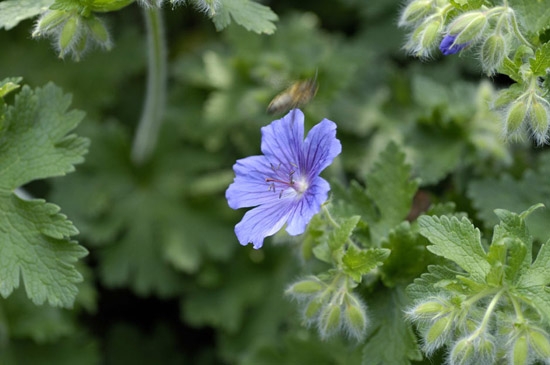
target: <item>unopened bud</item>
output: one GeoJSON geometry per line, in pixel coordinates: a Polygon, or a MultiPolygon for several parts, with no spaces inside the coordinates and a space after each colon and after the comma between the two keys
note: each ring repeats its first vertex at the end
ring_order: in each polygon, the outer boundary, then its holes
{"type": "Polygon", "coordinates": [[[441,302],[436,300],[425,302],[417,305],[411,312],[411,317],[418,317],[424,319],[432,319],[446,310],[446,306],[441,302]]]}
{"type": "Polygon", "coordinates": [[[326,307],[321,315],[320,322],[320,331],[322,336],[326,337],[340,326],[341,310],[338,305],[331,304],[326,307]]]}
{"type": "Polygon", "coordinates": [[[513,345],[512,350],[512,355],[511,357],[512,361],[512,365],[522,365],[527,364],[527,360],[529,355],[529,348],[528,341],[525,335],[521,335],[521,336],[517,338],[513,345]]]}
{"type": "Polygon", "coordinates": [[[550,359],[550,342],[547,335],[538,331],[534,330],[529,332],[530,341],[533,349],[541,359],[550,359]]]}
{"type": "Polygon", "coordinates": [[[302,280],[291,285],[287,290],[287,294],[313,294],[321,291],[325,289],[326,285],[320,281],[316,279],[305,279],[307,280],[302,280]]]}
{"type": "Polygon", "coordinates": [[[546,142],[549,125],[549,114],[547,110],[547,106],[542,103],[538,101],[534,101],[531,106],[531,116],[532,118],[531,125],[534,135],[540,145],[546,142]]]}
{"type": "Polygon", "coordinates": [[[308,320],[313,319],[319,312],[324,303],[318,298],[312,300],[307,306],[305,310],[304,315],[308,320]]]}
{"type": "Polygon", "coordinates": [[[506,131],[509,135],[513,134],[519,130],[527,116],[527,105],[522,99],[513,103],[509,109],[506,118],[506,131]]]}
{"type": "Polygon", "coordinates": [[[364,337],[367,326],[368,321],[366,312],[362,306],[351,305],[347,305],[344,311],[344,315],[345,323],[349,333],[354,337],[359,340],[364,337]]]}
{"type": "Polygon", "coordinates": [[[456,18],[449,26],[448,33],[456,36],[455,43],[458,44],[462,44],[467,43],[479,37],[483,32],[488,22],[487,16],[482,11],[473,11],[471,12],[465,13],[456,18]]]}
{"type": "Polygon", "coordinates": [[[69,18],[70,13],[63,11],[54,10],[45,12],[40,18],[37,23],[32,34],[33,37],[38,37],[43,35],[49,32],[59,26],[69,18]]]}
{"type": "Polygon", "coordinates": [[[490,75],[494,74],[502,64],[508,52],[507,51],[506,43],[504,37],[500,33],[496,33],[486,38],[481,47],[481,58],[483,69],[490,75]]]}
{"type": "Polygon", "coordinates": [[[450,355],[452,363],[457,364],[469,364],[475,355],[475,350],[473,344],[469,338],[464,338],[457,341],[453,347],[450,355]]]}
{"type": "Polygon", "coordinates": [[[101,46],[108,49],[111,47],[111,41],[109,33],[103,22],[94,16],[86,19],[86,23],[90,31],[90,34],[95,41],[101,46]]]}
{"type": "Polygon", "coordinates": [[[420,45],[424,48],[432,48],[437,42],[439,38],[440,34],[441,27],[441,23],[439,20],[435,20],[428,23],[424,28],[421,37],[420,45]]]}
{"type": "Polygon", "coordinates": [[[427,344],[432,344],[441,342],[442,338],[446,337],[452,325],[451,317],[446,316],[441,318],[434,322],[426,333],[425,340],[427,344]]]}
{"type": "Polygon", "coordinates": [[[399,26],[413,25],[422,21],[426,16],[432,12],[432,0],[417,0],[410,2],[408,6],[407,5],[401,14],[399,22],[399,26]]]}
{"type": "Polygon", "coordinates": [[[63,26],[60,34],[58,43],[60,51],[60,57],[62,58],[65,53],[66,53],[68,48],[78,40],[79,32],[79,26],[80,20],[78,16],[71,16],[66,22],[63,26]]]}

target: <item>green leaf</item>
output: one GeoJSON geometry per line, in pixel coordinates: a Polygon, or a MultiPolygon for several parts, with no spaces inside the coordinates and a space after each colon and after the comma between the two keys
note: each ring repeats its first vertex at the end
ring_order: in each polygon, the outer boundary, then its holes
{"type": "Polygon", "coordinates": [[[88,251],[68,238],[79,232],[59,211],[59,207],[39,199],[27,201],[21,199],[13,194],[13,190],[22,185],[36,179],[62,175],[75,169],[74,164],[82,161],[88,145],[88,140],[70,133],[82,119],[83,113],[75,111],[67,112],[71,97],[63,95],[59,88],[51,84],[41,89],[32,90],[26,86],[16,95],[14,104],[5,108],[4,125],[0,132],[0,275],[0,294],[6,298],[16,288],[20,287],[20,276],[22,276],[27,294],[34,303],[39,304],[46,302],[55,306],[71,307],[78,291],[75,285],[83,279],[74,266],[75,262],[86,255],[88,251]]]}
{"type": "Polygon", "coordinates": [[[238,246],[231,238],[235,239],[231,223],[222,224],[217,214],[227,208],[224,200],[203,197],[195,205],[186,198],[185,193],[197,197],[190,188],[194,177],[203,169],[212,169],[212,163],[219,164],[214,156],[191,149],[178,150],[181,146],[170,127],[164,130],[163,141],[159,146],[151,164],[137,169],[130,160],[130,143],[127,131],[117,124],[110,123],[105,125],[87,124],[88,132],[94,141],[86,164],[75,174],[55,181],[53,199],[61,204],[73,218],[79,227],[82,235],[94,245],[101,246],[96,252],[99,258],[98,267],[101,280],[108,288],[128,287],[143,296],[154,294],[164,297],[176,295],[182,291],[182,272],[190,274],[198,272],[207,257],[216,260],[225,259],[238,246]],[[211,221],[217,219],[214,226],[211,221]]]}
{"type": "MultiPolygon", "coordinates": [[[[524,218],[524,214],[520,215],[503,209],[496,209],[495,213],[501,221],[494,229],[492,244],[493,246],[496,242],[503,241],[506,243],[508,251],[505,270],[507,279],[514,283],[516,277],[524,270],[530,266],[531,260],[532,243],[533,239],[528,230],[524,218]]],[[[532,209],[526,212],[531,213],[532,209]]]]}
{"type": "Polygon", "coordinates": [[[452,270],[447,267],[438,265],[429,265],[427,273],[422,274],[420,278],[415,279],[413,283],[406,288],[406,292],[412,300],[423,300],[424,298],[437,296],[443,289],[441,289],[445,286],[440,284],[450,283],[456,280],[457,272],[452,270]]]}
{"type": "Polygon", "coordinates": [[[419,232],[431,242],[433,246],[428,246],[428,250],[435,254],[446,258],[454,262],[471,275],[472,280],[483,283],[490,269],[490,266],[486,258],[486,254],[481,244],[480,233],[466,217],[460,220],[455,217],[449,218],[445,216],[440,217],[422,216],[418,220],[420,229],[419,232]]]}
{"type": "MultiPolygon", "coordinates": [[[[527,170],[520,180],[516,180],[508,174],[498,178],[488,178],[472,181],[468,187],[467,194],[478,211],[477,216],[484,221],[487,226],[492,226],[498,224],[498,218],[493,211],[499,208],[514,212],[520,212],[526,210],[534,204],[542,203],[550,207],[550,187],[547,183],[547,178],[550,171],[550,153],[546,152],[540,155],[538,171],[527,170]]],[[[540,242],[545,242],[550,236],[548,225],[550,218],[550,209],[540,209],[530,214],[526,220],[526,224],[530,234],[540,242]]]]}
{"type": "Polygon", "coordinates": [[[83,118],[84,114],[79,111],[67,111],[71,101],[70,95],[63,95],[61,90],[52,84],[48,84],[43,88],[37,88],[34,92],[26,85],[16,96],[14,105],[7,108],[5,118],[5,128],[0,131],[0,190],[12,191],[16,188],[33,180],[62,175],[74,171],[74,164],[83,162],[83,155],[87,152],[89,141],[74,134],[69,134],[83,118]]]}
{"type": "Polygon", "coordinates": [[[528,32],[530,33],[537,34],[541,32],[549,27],[548,19],[550,19],[550,0],[539,0],[535,1],[531,0],[510,0],[509,3],[510,7],[514,9],[519,19],[520,26],[528,32]]]}
{"type": "Polygon", "coordinates": [[[71,307],[78,291],[76,283],[82,281],[82,277],[74,267],[75,262],[87,254],[87,250],[66,238],[79,232],[66,217],[58,213],[59,207],[40,200],[24,201],[12,194],[0,193],[0,264],[0,294],[4,297],[9,296],[14,289],[19,287],[21,274],[29,297],[35,304],[41,304],[48,300],[49,305],[71,307]]]}
{"type": "Polygon", "coordinates": [[[411,208],[413,198],[418,186],[418,181],[411,179],[411,167],[405,163],[405,155],[395,143],[391,142],[381,154],[370,173],[366,176],[367,193],[378,208],[379,214],[379,219],[375,222],[369,222],[373,241],[379,244],[382,238],[386,236],[391,229],[403,221],[407,216],[411,208]]]}
{"type": "Polygon", "coordinates": [[[342,259],[344,266],[343,271],[352,278],[355,282],[361,282],[362,275],[366,274],[381,264],[389,256],[391,251],[388,249],[379,248],[365,249],[360,249],[353,245],[348,248],[348,249],[342,259]]]}
{"type": "Polygon", "coordinates": [[[4,28],[8,30],[16,26],[20,22],[26,19],[31,18],[47,10],[49,6],[53,4],[55,0],[6,0],[0,3],[0,29],[4,28]]]}
{"type": "Polygon", "coordinates": [[[376,293],[369,302],[369,312],[373,320],[369,327],[369,331],[366,344],[363,349],[363,359],[362,364],[367,365],[384,365],[388,364],[397,365],[409,365],[413,361],[419,361],[423,358],[417,343],[416,337],[410,323],[404,320],[403,312],[410,303],[402,288],[397,287],[393,290],[386,290],[381,293],[376,293]]]}
{"type": "Polygon", "coordinates": [[[344,245],[351,236],[353,231],[357,225],[360,219],[360,216],[352,216],[352,217],[341,220],[338,227],[331,231],[328,237],[328,244],[331,250],[335,251],[344,246],[344,245]]]}
{"type": "Polygon", "coordinates": [[[550,243],[545,243],[547,244],[542,245],[535,261],[528,270],[527,270],[522,274],[517,283],[517,287],[534,287],[539,286],[543,287],[550,284],[550,270],[547,269],[550,265],[550,243]]]}
{"type": "Polygon", "coordinates": [[[438,260],[437,256],[432,255],[426,248],[429,243],[427,239],[418,234],[417,230],[412,228],[410,223],[405,221],[393,229],[388,236],[382,243],[382,247],[387,248],[391,250],[391,254],[388,259],[384,261],[384,265],[380,269],[382,281],[388,287],[393,287],[397,285],[407,285],[415,278],[424,273],[428,264],[434,263],[438,260]]]}
{"type": "Polygon", "coordinates": [[[0,98],[2,98],[9,93],[14,90],[15,90],[20,87],[20,83],[22,79],[23,78],[7,78],[9,79],[5,79],[0,82],[0,98]]]}
{"type": "Polygon", "coordinates": [[[535,58],[532,58],[528,61],[530,62],[531,70],[535,76],[545,76],[547,73],[547,71],[550,67],[550,41],[541,47],[537,49],[535,54],[535,58]]]}
{"type": "Polygon", "coordinates": [[[480,8],[483,4],[484,0],[450,0],[450,3],[456,8],[465,11],[476,9],[480,8]]]}
{"type": "Polygon", "coordinates": [[[222,0],[219,7],[213,17],[213,21],[217,30],[221,30],[227,27],[231,22],[231,17],[238,24],[242,26],[247,30],[259,33],[271,34],[275,31],[276,27],[274,23],[278,18],[276,14],[268,7],[249,0],[222,0]]]}

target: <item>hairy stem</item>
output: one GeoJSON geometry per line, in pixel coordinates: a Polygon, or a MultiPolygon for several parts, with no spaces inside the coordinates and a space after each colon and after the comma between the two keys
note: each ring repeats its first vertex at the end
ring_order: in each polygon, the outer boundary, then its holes
{"type": "Polygon", "coordinates": [[[156,7],[144,9],[144,14],[146,22],[147,32],[148,72],[146,93],[140,121],[133,142],[131,156],[134,164],[140,165],[147,161],[152,155],[155,149],[162,120],[164,114],[166,98],[166,80],[167,76],[166,67],[166,47],[164,37],[164,27],[161,9],[156,7]]]}

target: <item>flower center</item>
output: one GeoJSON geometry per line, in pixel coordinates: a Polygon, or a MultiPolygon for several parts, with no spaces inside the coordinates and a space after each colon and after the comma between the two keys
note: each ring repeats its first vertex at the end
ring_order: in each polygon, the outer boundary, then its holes
{"type": "Polygon", "coordinates": [[[279,192],[279,198],[281,198],[285,190],[290,187],[295,190],[300,196],[307,190],[308,186],[307,177],[299,175],[296,180],[295,169],[298,167],[294,164],[291,164],[291,168],[279,166],[275,166],[271,165],[271,168],[274,172],[272,176],[264,178],[269,185],[268,189],[274,192],[279,192]]]}

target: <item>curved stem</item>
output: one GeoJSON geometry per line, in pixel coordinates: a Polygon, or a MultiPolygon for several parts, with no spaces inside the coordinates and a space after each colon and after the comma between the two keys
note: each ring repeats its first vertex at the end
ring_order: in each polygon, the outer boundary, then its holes
{"type": "Polygon", "coordinates": [[[324,213],[326,218],[327,218],[331,225],[332,225],[336,228],[339,228],[340,226],[332,217],[327,207],[326,208],[326,204],[323,204],[322,207],[324,213]]]}
{"type": "Polygon", "coordinates": [[[500,298],[504,293],[504,290],[499,290],[493,298],[487,308],[481,323],[477,330],[475,332],[472,336],[476,336],[483,332],[488,325],[489,321],[494,310],[500,298]]]}
{"type": "Polygon", "coordinates": [[[166,47],[164,37],[164,27],[161,9],[156,7],[144,9],[144,14],[146,22],[147,32],[148,70],[146,94],[141,117],[134,139],[132,147],[131,157],[134,164],[140,165],[147,161],[152,155],[157,143],[158,135],[165,109],[166,95],[166,81],[167,75],[166,68],[166,47]]]}
{"type": "Polygon", "coordinates": [[[514,11],[510,8],[511,14],[510,22],[511,22],[514,32],[516,36],[520,41],[521,42],[527,46],[533,49],[535,49],[535,48],[532,43],[527,40],[522,34],[517,21],[514,11]]]}

